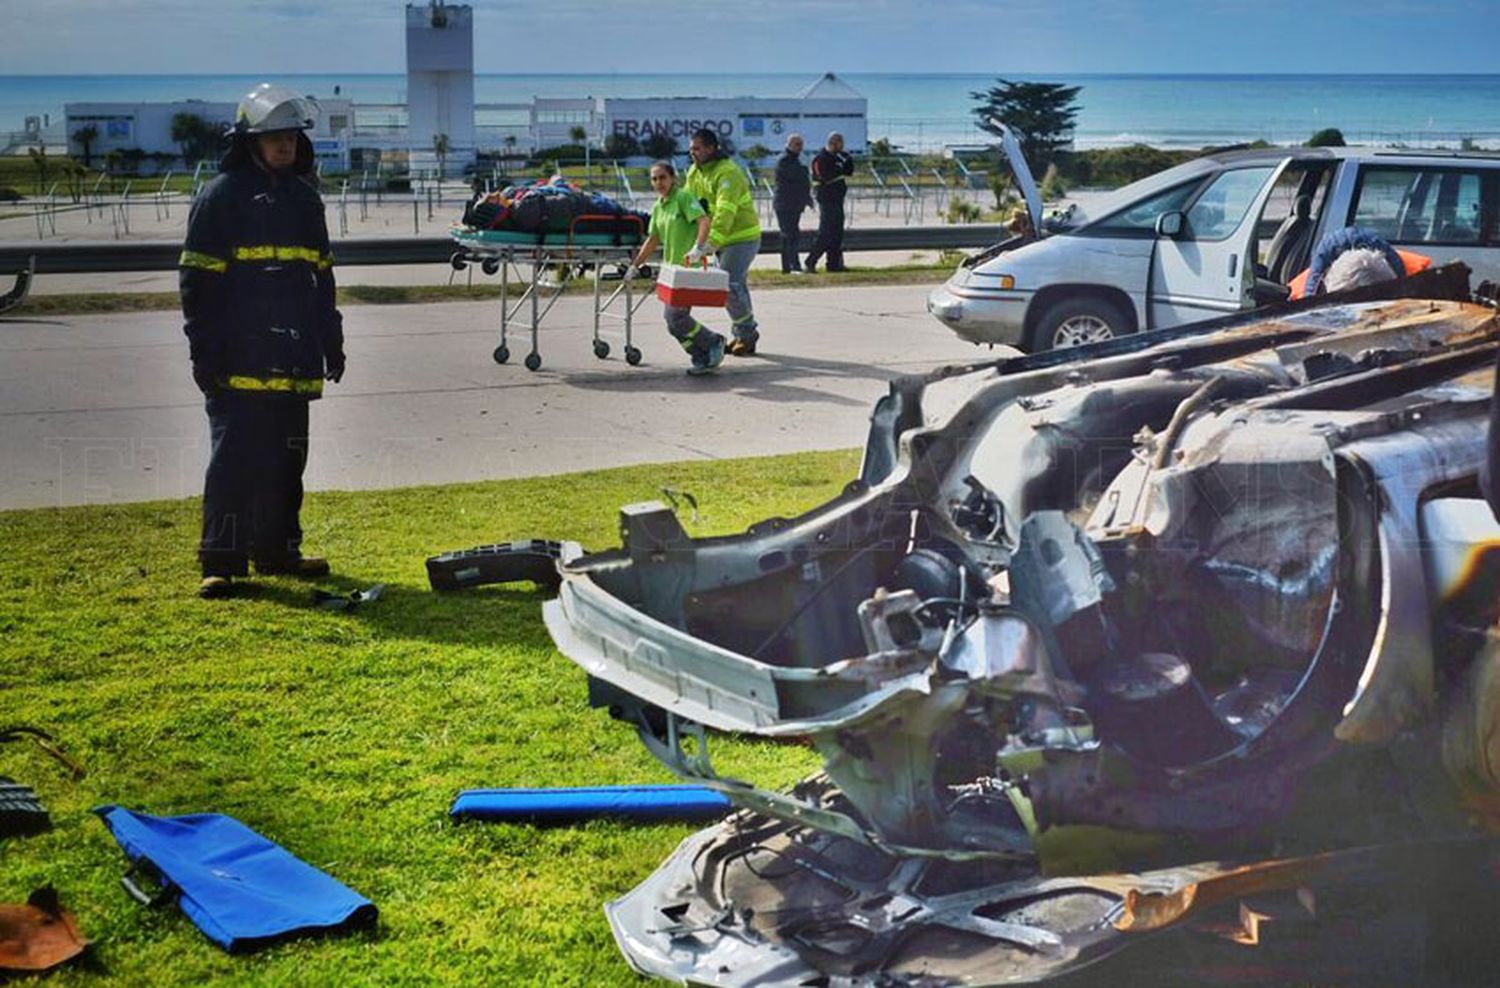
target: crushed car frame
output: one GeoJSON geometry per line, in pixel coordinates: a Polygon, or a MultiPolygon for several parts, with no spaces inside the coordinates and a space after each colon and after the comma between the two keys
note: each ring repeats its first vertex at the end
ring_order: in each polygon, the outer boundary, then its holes
{"type": "MultiPolygon", "coordinates": [[[[543,611],[558,648],[589,673],[592,702],[635,724],[648,747],[679,775],[720,789],[741,809],[723,824],[692,837],[644,884],[606,909],[619,946],[638,971],[693,985],[1033,984],[1065,976],[1159,933],[1188,930],[1242,950],[1275,925],[1283,955],[1258,954],[1255,970],[1307,977],[1414,978],[1396,917],[1418,907],[1409,888],[1489,876],[1464,909],[1493,892],[1495,847],[1471,822],[1496,819],[1497,656],[1484,631],[1494,616],[1497,527],[1477,489],[1500,335],[1493,309],[1467,301],[1467,271],[1458,265],[1384,289],[1430,297],[1379,299],[1380,287],[1257,315],[896,381],[875,409],[860,476],[836,499],[794,519],[770,518],[735,537],[689,538],[669,508],[653,502],[621,510],[621,549],[591,554],[563,545],[560,594],[543,611]],[[784,794],[718,775],[709,760],[709,730],[812,741],[826,771],[784,794]],[[1350,921],[1375,940],[1348,951],[1350,921]]],[[[1431,945],[1433,910],[1423,904],[1421,943],[1431,945]]],[[[1219,961],[1198,959],[1197,980],[1219,961]]]]}

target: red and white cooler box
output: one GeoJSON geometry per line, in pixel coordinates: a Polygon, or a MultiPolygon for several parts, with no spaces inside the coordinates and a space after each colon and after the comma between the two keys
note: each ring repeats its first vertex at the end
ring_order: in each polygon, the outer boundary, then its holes
{"type": "Polygon", "coordinates": [[[667,304],[679,307],[705,306],[722,308],[727,304],[729,280],[728,272],[718,267],[687,267],[669,264],[663,264],[657,279],[656,290],[657,297],[667,304]]]}

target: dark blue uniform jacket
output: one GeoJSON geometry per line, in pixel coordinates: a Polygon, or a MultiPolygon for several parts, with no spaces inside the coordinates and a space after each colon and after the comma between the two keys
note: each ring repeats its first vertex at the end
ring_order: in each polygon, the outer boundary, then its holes
{"type": "Polygon", "coordinates": [[[321,197],[302,175],[274,175],[257,165],[239,144],[221,164],[221,173],[204,188],[191,209],[186,240],[179,264],[182,303],[191,358],[228,390],[318,397],[327,367],[343,367],[342,319],[336,307],[332,259],[321,197]]]}

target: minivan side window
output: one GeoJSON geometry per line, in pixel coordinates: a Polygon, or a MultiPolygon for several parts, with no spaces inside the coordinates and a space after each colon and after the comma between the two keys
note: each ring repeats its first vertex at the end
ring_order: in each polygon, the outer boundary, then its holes
{"type": "Polygon", "coordinates": [[[1408,168],[1383,167],[1362,169],[1353,207],[1352,224],[1369,229],[1392,243],[1445,244],[1478,244],[1483,238],[1482,211],[1482,175],[1477,171],[1447,168],[1408,168]]]}
{"type": "Polygon", "coordinates": [[[1174,187],[1131,205],[1092,224],[1082,232],[1108,236],[1154,236],[1157,218],[1164,213],[1182,209],[1202,181],[1201,177],[1174,187]]]}
{"type": "Polygon", "coordinates": [[[1274,166],[1231,170],[1220,174],[1198,198],[1187,212],[1186,225],[1188,236],[1197,241],[1218,241],[1227,238],[1238,228],[1256,197],[1274,172],[1274,166]]]}

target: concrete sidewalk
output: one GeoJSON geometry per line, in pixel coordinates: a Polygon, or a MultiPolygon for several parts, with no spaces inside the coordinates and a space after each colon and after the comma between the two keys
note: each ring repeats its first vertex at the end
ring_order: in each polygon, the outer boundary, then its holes
{"type": "MultiPolygon", "coordinates": [[[[684,375],[687,362],[662,325],[659,302],[648,300],[636,315],[636,342],[646,357],[638,368],[625,365],[621,333],[608,333],[614,349],[608,361],[593,357],[589,299],[564,297],[544,323],[540,346],[545,365],[535,374],[520,366],[529,344],[513,334],[511,364],[499,366],[490,357],[498,338],[498,302],[350,307],[345,311],[349,375],[312,406],[312,448],[307,480],[309,489],[365,489],[549,474],[669,460],[725,458],[855,446],[863,443],[870,408],[894,376],[1005,355],[964,343],[924,312],[927,286],[763,290],[754,297],[763,332],[761,356],[729,359],[719,374],[695,379],[684,375]]],[[[202,401],[190,379],[179,317],[168,312],[0,321],[0,509],[134,501],[200,494],[208,442],[202,401]]],[[[723,328],[722,312],[704,321],[723,328]]]]}

